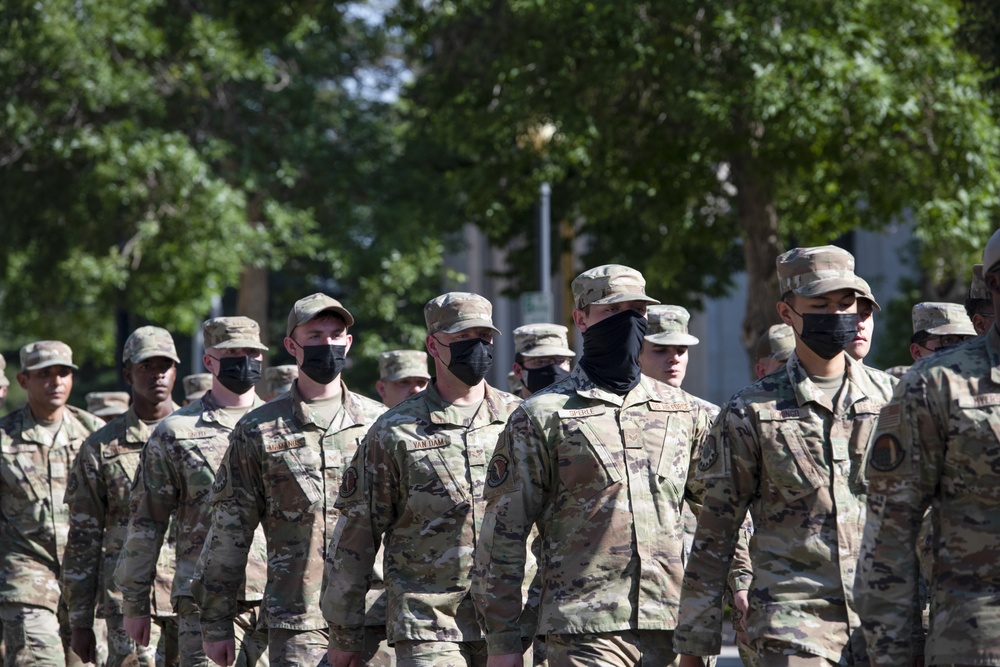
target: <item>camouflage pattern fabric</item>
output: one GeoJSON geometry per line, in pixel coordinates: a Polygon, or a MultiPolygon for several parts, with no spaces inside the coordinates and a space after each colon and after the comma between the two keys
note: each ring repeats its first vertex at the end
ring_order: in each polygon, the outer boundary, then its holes
{"type": "MultiPolygon", "coordinates": [[[[157,557],[172,514],[177,522],[176,566],[171,595],[172,599],[191,596],[191,581],[210,523],[209,499],[216,472],[228,446],[228,436],[235,424],[232,412],[218,407],[210,392],[165,418],[158,426],[141,452],[140,473],[136,476],[131,497],[131,510],[126,539],[113,579],[122,593],[122,611],[125,616],[144,616],[150,614],[150,590],[155,580],[157,557]]],[[[266,581],[266,561],[263,554],[263,535],[255,535],[253,539],[259,546],[253,551],[258,555],[246,570],[246,600],[257,600],[266,581]]],[[[261,401],[255,397],[254,406],[262,405],[261,401]]]]}
{"type": "Polygon", "coordinates": [[[873,665],[909,664],[911,655],[921,654],[918,638],[921,633],[913,603],[918,592],[918,539],[925,510],[930,507],[934,553],[933,573],[930,578],[931,620],[924,655],[927,664],[1000,665],[1000,609],[996,604],[1000,591],[1000,566],[996,565],[1000,545],[1000,443],[1000,336],[994,327],[988,333],[917,362],[897,388],[890,404],[882,410],[867,469],[870,485],[869,512],[859,569],[859,605],[873,665]]]}
{"type": "MultiPolygon", "coordinates": [[[[137,417],[132,407],[86,439],[73,464],[65,500],[69,507],[70,519],[68,539],[63,562],[63,580],[64,594],[69,610],[70,625],[74,628],[91,628],[96,614],[98,618],[122,617],[121,596],[113,580],[114,569],[126,537],[129,514],[129,496],[138,466],[141,450],[153,430],[137,417]]],[[[169,602],[169,590],[158,591],[161,602],[169,602]]],[[[171,562],[157,562],[157,574],[162,575],[161,565],[173,566],[171,562]]]]}
{"type": "Polygon", "coordinates": [[[60,567],[69,528],[69,512],[64,502],[71,464],[87,436],[105,425],[103,420],[71,406],[64,408],[62,425],[55,437],[35,420],[27,406],[0,419],[0,547],[0,602],[36,605],[55,612],[60,599],[60,567]]]}
{"type": "Polygon", "coordinates": [[[646,377],[623,397],[597,387],[579,366],[568,378],[527,399],[512,415],[490,461],[486,490],[487,508],[476,552],[475,603],[484,620],[490,654],[520,653],[518,621],[522,608],[521,586],[529,531],[536,522],[542,542],[539,568],[543,583],[537,634],[579,634],[672,629],[676,620],[683,568],[682,561],[683,528],[680,508],[685,500],[697,510],[700,491],[694,484],[692,464],[710,427],[709,413],[686,392],[646,377]]]}
{"type": "MultiPolygon", "coordinates": [[[[206,641],[219,641],[233,637],[232,620],[237,612],[237,591],[242,580],[252,531],[261,524],[268,537],[269,578],[260,613],[260,627],[307,631],[326,628],[320,609],[320,596],[325,587],[324,566],[326,551],[340,512],[333,506],[344,470],[371,424],[386,410],[382,404],[352,392],[341,382],[343,405],[326,429],[301,396],[296,385],[287,393],[243,417],[233,433],[225,461],[216,478],[211,507],[212,526],[199,562],[196,598],[201,608],[203,635],[206,641]]],[[[279,657],[272,653],[270,658],[280,665],[279,657]]]]}
{"type": "Polygon", "coordinates": [[[675,643],[680,654],[717,655],[721,645],[722,599],[732,556],[748,507],[755,531],[749,545],[754,578],[749,592],[748,635],[752,643],[775,641],[791,651],[818,656],[839,665],[864,661],[865,647],[853,593],[854,577],[866,512],[864,458],[880,408],[889,400],[895,379],[847,358],[846,381],[835,404],[811,381],[794,352],[783,370],[764,377],[736,394],[720,415],[704,447],[696,476],[707,487],[691,559],[685,576],[675,643]]]}
{"type": "Polygon", "coordinates": [[[386,591],[388,599],[387,632],[390,645],[402,641],[475,642],[483,639],[470,594],[473,554],[485,507],[483,499],[489,457],[511,411],[521,400],[487,385],[485,398],[474,416],[468,419],[460,408],[445,403],[432,382],[427,389],[386,412],[369,431],[344,477],[337,502],[342,514],[331,543],[327,569],[329,584],[323,598],[323,614],[329,623],[331,647],[359,652],[363,645],[364,599],[376,553],[384,538],[386,591]]]}

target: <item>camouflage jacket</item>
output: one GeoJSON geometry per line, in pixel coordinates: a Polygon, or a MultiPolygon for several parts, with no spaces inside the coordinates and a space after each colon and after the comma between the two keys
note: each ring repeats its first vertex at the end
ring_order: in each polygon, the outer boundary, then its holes
{"type": "Polygon", "coordinates": [[[748,508],[755,529],[749,545],[754,577],[749,591],[748,634],[751,641],[771,640],[840,664],[864,659],[865,647],[853,595],[854,576],[865,519],[866,489],[864,459],[879,410],[889,399],[896,379],[847,358],[846,381],[834,404],[809,378],[794,352],[783,370],[764,377],[736,394],[720,415],[704,447],[696,475],[707,488],[689,565],[685,575],[675,647],[681,654],[716,655],[721,645],[722,599],[731,558],[748,508]]]}
{"type": "Polygon", "coordinates": [[[912,605],[918,589],[917,540],[925,510],[930,507],[934,553],[930,585],[931,615],[925,655],[927,665],[945,664],[1000,665],[1000,606],[1000,566],[996,557],[1000,549],[1000,336],[994,326],[988,333],[919,361],[903,378],[890,403],[881,412],[867,470],[871,486],[868,517],[859,572],[859,605],[873,665],[908,665],[912,650],[911,637],[920,634],[918,610],[912,605]]]}
{"type": "Polygon", "coordinates": [[[512,409],[521,399],[487,386],[485,399],[470,422],[453,406],[444,402],[432,381],[427,389],[393,408],[376,422],[344,477],[337,503],[343,514],[335,530],[327,567],[329,584],[323,599],[323,614],[329,623],[331,646],[345,650],[361,650],[364,600],[376,552],[385,539],[385,586],[388,599],[387,632],[390,643],[403,640],[472,641],[483,639],[470,594],[474,547],[485,509],[483,495],[488,459],[512,409]]]}
{"type": "Polygon", "coordinates": [[[486,491],[487,511],[477,548],[474,593],[476,605],[485,623],[490,654],[520,653],[518,620],[523,600],[518,593],[524,576],[525,544],[530,528],[537,523],[541,544],[539,566],[543,583],[537,634],[611,632],[632,629],[670,629],[675,625],[682,575],[683,522],[681,509],[685,500],[697,510],[700,491],[692,484],[690,465],[710,427],[709,412],[688,393],[646,377],[624,397],[596,387],[579,365],[568,378],[532,396],[513,414],[490,461],[486,491]]]}
{"type": "MultiPolygon", "coordinates": [[[[210,392],[165,418],[156,428],[141,453],[140,472],[135,478],[130,500],[130,515],[126,538],[113,578],[122,594],[122,609],[125,616],[142,616],[150,614],[150,591],[155,579],[157,557],[172,514],[177,524],[176,565],[171,597],[191,597],[191,581],[210,523],[209,495],[218,469],[229,443],[229,435],[235,425],[232,415],[216,404],[210,392]]],[[[266,561],[263,554],[263,535],[255,535],[257,557],[246,571],[246,600],[258,600],[266,580],[266,561]]],[[[261,400],[255,397],[254,407],[261,405],[261,400]]]]}
{"type": "MultiPolygon", "coordinates": [[[[142,449],[153,431],[130,409],[87,438],[76,457],[72,467],[65,500],[69,507],[70,519],[69,534],[63,562],[63,592],[69,609],[70,625],[75,628],[91,628],[96,611],[99,618],[121,615],[121,595],[113,581],[114,569],[126,537],[129,514],[129,497],[142,449]]],[[[156,584],[153,588],[153,606],[160,615],[170,612],[170,582],[173,576],[173,549],[164,549],[158,559],[156,584]]]]}
{"type": "Polygon", "coordinates": [[[233,620],[237,614],[236,593],[244,570],[250,533],[260,523],[267,536],[269,578],[260,615],[260,627],[312,630],[325,627],[320,608],[321,594],[325,587],[324,568],[327,548],[339,515],[334,503],[344,470],[370,426],[387,409],[382,404],[349,391],[341,381],[343,405],[325,431],[293,385],[292,390],[245,416],[234,431],[226,460],[217,477],[212,498],[212,528],[199,562],[196,598],[201,608],[202,631],[206,642],[233,638],[233,620]]]}
{"type": "Polygon", "coordinates": [[[29,407],[25,407],[0,419],[0,602],[36,605],[56,611],[60,595],[60,567],[68,533],[69,515],[64,500],[70,467],[85,438],[105,424],[102,419],[74,407],[66,407],[61,428],[55,438],[34,419],[29,407]]]}

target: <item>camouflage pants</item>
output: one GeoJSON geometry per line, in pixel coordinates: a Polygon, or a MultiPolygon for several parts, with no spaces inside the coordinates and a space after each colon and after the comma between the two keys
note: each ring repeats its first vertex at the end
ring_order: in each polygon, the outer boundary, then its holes
{"type": "Polygon", "coordinates": [[[5,651],[4,667],[19,667],[33,665],[48,667],[60,667],[67,664],[67,659],[72,653],[61,637],[60,624],[57,615],[50,610],[42,607],[12,603],[0,603],[0,621],[3,627],[3,640],[5,651]]]}
{"type": "MultiPolygon", "coordinates": [[[[176,600],[178,619],[178,650],[180,661],[180,667],[213,667],[214,663],[209,660],[203,651],[200,618],[200,613],[192,598],[182,597],[176,600]]],[[[236,651],[235,667],[253,667],[265,655],[267,638],[266,634],[254,630],[251,634],[247,634],[248,630],[256,625],[256,606],[242,613],[234,623],[236,651]]]]}
{"type": "Polygon", "coordinates": [[[320,664],[327,664],[326,658],[328,643],[328,632],[324,630],[295,630],[279,628],[269,628],[267,632],[268,640],[268,653],[273,664],[282,667],[315,667],[320,664]]]}
{"type": "Polygon", "coordinates": [[[837,664],[819,656],[798,652],[794,652],[793,648],[777,643],[764,642],[757,652],[760,667],[830,667],[837,664]]]}
{"type": "Polygon", "coordinates": [[[629,630],[620,632],[546,635],[547,660],[549,667],[661,667],[672,664],[678,656],[673,649],[673,630],[629,630]]]}
{"type": "Polygon", "coordinates": [[[155,659],[157,667],[179,667],[178,630],[178,625],[176,617],[154,617],[153,623],[159,630],[159,639],[156,643],[155,659]]]}
{"type": "Polygon", "coordinates": [[[362,656],[363,664],[369,667],[393,667],[396,663],[394,649],[388,645],[386,634],[386,626],[365,626],[364,641],[362,656]]]}
{"type": "Polygon", "coordinates": [[[107,627],[107,642],[108,654],[106,667],[155,667],[156,647],[160,632],[158,626],[151,624],[150,644],[145,647],[138,646],[126,633],[123,626],[123,618],[120,614],[105,619],[107,627]]]}
{"type": "Polygon", "coordinates": [[[487,662],[487,651],[485,641],[460,642],[404,641],[396,641],[394,647],[398,667],[485,667],[487,662]]]}

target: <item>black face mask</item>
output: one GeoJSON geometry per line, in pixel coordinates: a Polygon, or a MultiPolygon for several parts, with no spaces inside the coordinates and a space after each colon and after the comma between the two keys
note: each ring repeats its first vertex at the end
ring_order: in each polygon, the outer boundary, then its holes
{"type": "Polygon", "coordinates": [[[526,388],[533,394],[569,376],[569,372],[555,364],[547,366],[533,369],[524,369],[526,388]]]}
{"type": "Polygon", "coordinates": [[[616,314],[589,327],[583,334],[584,352],[579,364],[596,384],[619,395],[624,395],[638,384],[640,377],[639,354],[647,327],[647,319],[635,311],[630,309],[616,314]]]}
{"type": "Polygon", "coordinates": [[[814,352],[823,359],[830,360],[845,350],[858,333],[858,315],[853,313],[817,314],[809,313],[803,314],[791,309],[802,318],[802,330],[798,337],[814,352]]]}
{"type": "Polygon", "coordinates": [[[458,341],[447,346],[451,352],[451,360],[447,367],[461,382],[471,387],[480,383],[492,367],[493,355],[493,343],[489,343],[480,338],[475,338],[470,340],[458,341]]]}
{"type": "Polygon", "coordinates": [[[340,375],[346,363],[346,345],[320,345],[300,346],[303,351],[303,359],[300,369],[307,377],[320,384],[328,384],[340,375]]]}
{"type": "Polygon", "coordinates": [[[262,361],[245,356],[225,357],[217,358],[219,365],[218,379],[223,386],[234,393],[240,395],[244,394],[251,390],[261,379],[262,361]]]}

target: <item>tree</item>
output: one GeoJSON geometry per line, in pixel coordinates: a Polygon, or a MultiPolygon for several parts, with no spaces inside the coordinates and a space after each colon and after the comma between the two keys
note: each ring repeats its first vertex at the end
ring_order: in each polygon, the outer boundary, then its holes
{"type": "Polygon", "coordinates": [[[466,214],[502,243],[523,236],[535,190],[542,180],[553,181],[569,215],[592,240],[586,262],[624,261],[642,269],[657,297],[684,304],[720,290],[740,262],[749,274],[750,289],[742,336],[748,349],[773,318],[778,291],[773,259],[791,244],[824,244],[857,227],[878,228],[905,214],[913,218],[925,251],[924,264],[965,275],[976,250],[988,234],[997,205],[997,127],[974,60],[955,45],[956,3],[933,0],[760,1],[686,0],[592,3],[573,0],[457,0],[431,3],[403,0],[397,20],[413,37],[411,52],[419,57],[418,77],[408,95],[425,134],[441,144],[451,185],[464,197],[466,214]],[[544,126],[551,141],[531,141],[544,126]]]}

